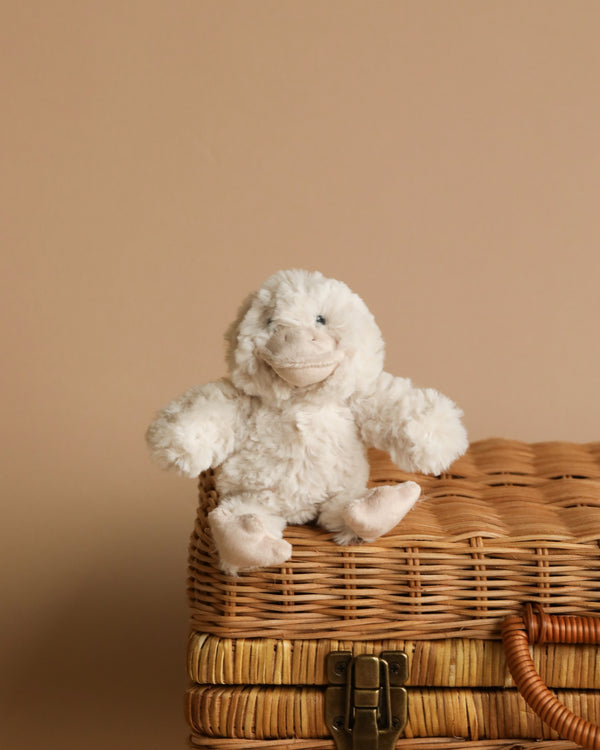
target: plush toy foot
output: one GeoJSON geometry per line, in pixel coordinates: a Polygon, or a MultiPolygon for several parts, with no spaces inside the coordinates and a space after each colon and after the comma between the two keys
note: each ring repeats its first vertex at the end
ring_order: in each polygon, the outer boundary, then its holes
{"type": "Polygon", "coordinates": [[[420,486],[414,482],[409,481],[398,485],[377,487],[371,490],[363,497],[351,503],[345,510],[343,516],[347,526],[355,532],[357,536],[366,541],[372,541],[395,527],[413,506],[420,496],[420,486]]]}
{"type": "Polygon", "coordinates": [[[267,531],[260,518],[255,514],[236,515],[226,508],[218,507],[208,515],[208,519],[220,559],[220,566],[223,571],[231,575],[236,575],[239,571],[284,564],[291,556],[293,547],[286,541],[272,535],[267,531]]]}

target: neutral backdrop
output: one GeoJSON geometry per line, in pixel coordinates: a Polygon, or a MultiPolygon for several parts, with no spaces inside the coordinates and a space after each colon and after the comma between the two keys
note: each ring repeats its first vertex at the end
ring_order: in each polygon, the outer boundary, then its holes
{"type": "Polygon", "coordinates": [[[279,268],[304,267],[344,280],[366,300],[387,340],[387,370],[444,391],[463,406],[471,439],[500,435],[530,441],[600,439],[599,369],[600,5],[596,0],[422,0],[408,1],[306,0],[131,0],[4,0],[0,10],[2,110],[2,334],[1,699],[0,746],[9,750],[159,750],[186,747],[182,705],[187,620],[185,596],[186,549],[195,509],[195,482],[158,471],[149,461],[142,436],[155,411],[183,389],[225,374],[222,336],[243,297],[279,268]]]}

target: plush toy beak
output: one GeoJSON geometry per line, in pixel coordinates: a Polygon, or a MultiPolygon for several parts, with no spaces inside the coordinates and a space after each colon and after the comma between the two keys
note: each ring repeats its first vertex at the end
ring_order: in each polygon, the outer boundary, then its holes
{"type": "Polygon", "coordinates": [[[282,327],[276,330],[259,354],[264,361],[269,364],[276,374],[288,383],[296,387],[304,387],[321,382],[332,374],[343,358],[343,353],[337,349],[337,343],[325,330],[300,327],[282,327]]]}

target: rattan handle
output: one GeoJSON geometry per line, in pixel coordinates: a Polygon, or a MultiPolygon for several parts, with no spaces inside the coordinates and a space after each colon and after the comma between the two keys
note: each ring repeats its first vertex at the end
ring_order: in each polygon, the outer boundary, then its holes
{"type": "Polygon", "coordinates": [[[517,687],[524,699],[540,718],[562,737],[591,750],[600,750],[600,727],[576,715],[563,705],[547,687],[536,671],[528,647],[528,643],[545,643],[596,644],[600,643],[600,618],[565,616],[551,616],[544,613],[541,607],[537,606],[534,613],[532,606],[527,604],[523,616],[511,616],[505,619],[502,628],[502,638],[507,664],[517,687]]]}

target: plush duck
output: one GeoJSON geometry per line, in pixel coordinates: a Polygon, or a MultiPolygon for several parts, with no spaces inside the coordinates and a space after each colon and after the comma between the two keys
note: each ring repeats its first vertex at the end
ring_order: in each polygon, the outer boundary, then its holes
{"type": "Polygon", "coordinates": [[[466,450],[468,444],[461,411],[450,399],[432,389],[416,389],[408,380],[383,372],[384,346],[380,330],[364,302],[341,281],[326,278],[318,272],[292,270],[275,273],[242,304],[237,318],[226,334],[229,377],[188,390],[160,411],[146,433],[153,458],[162,466],[192,477],[213,467],[220,504],[207,516],[222,568],[226,573],[282,564],[292,556],[292,546],[282,538],[286,524],[299,524],[313,520],[331,532],[339,545],[371,541],[394,528],[420,497],[420,487],[414,481],[368,489],[367,446],[385,450],[402,470],[439,474],[466,450]]]}

